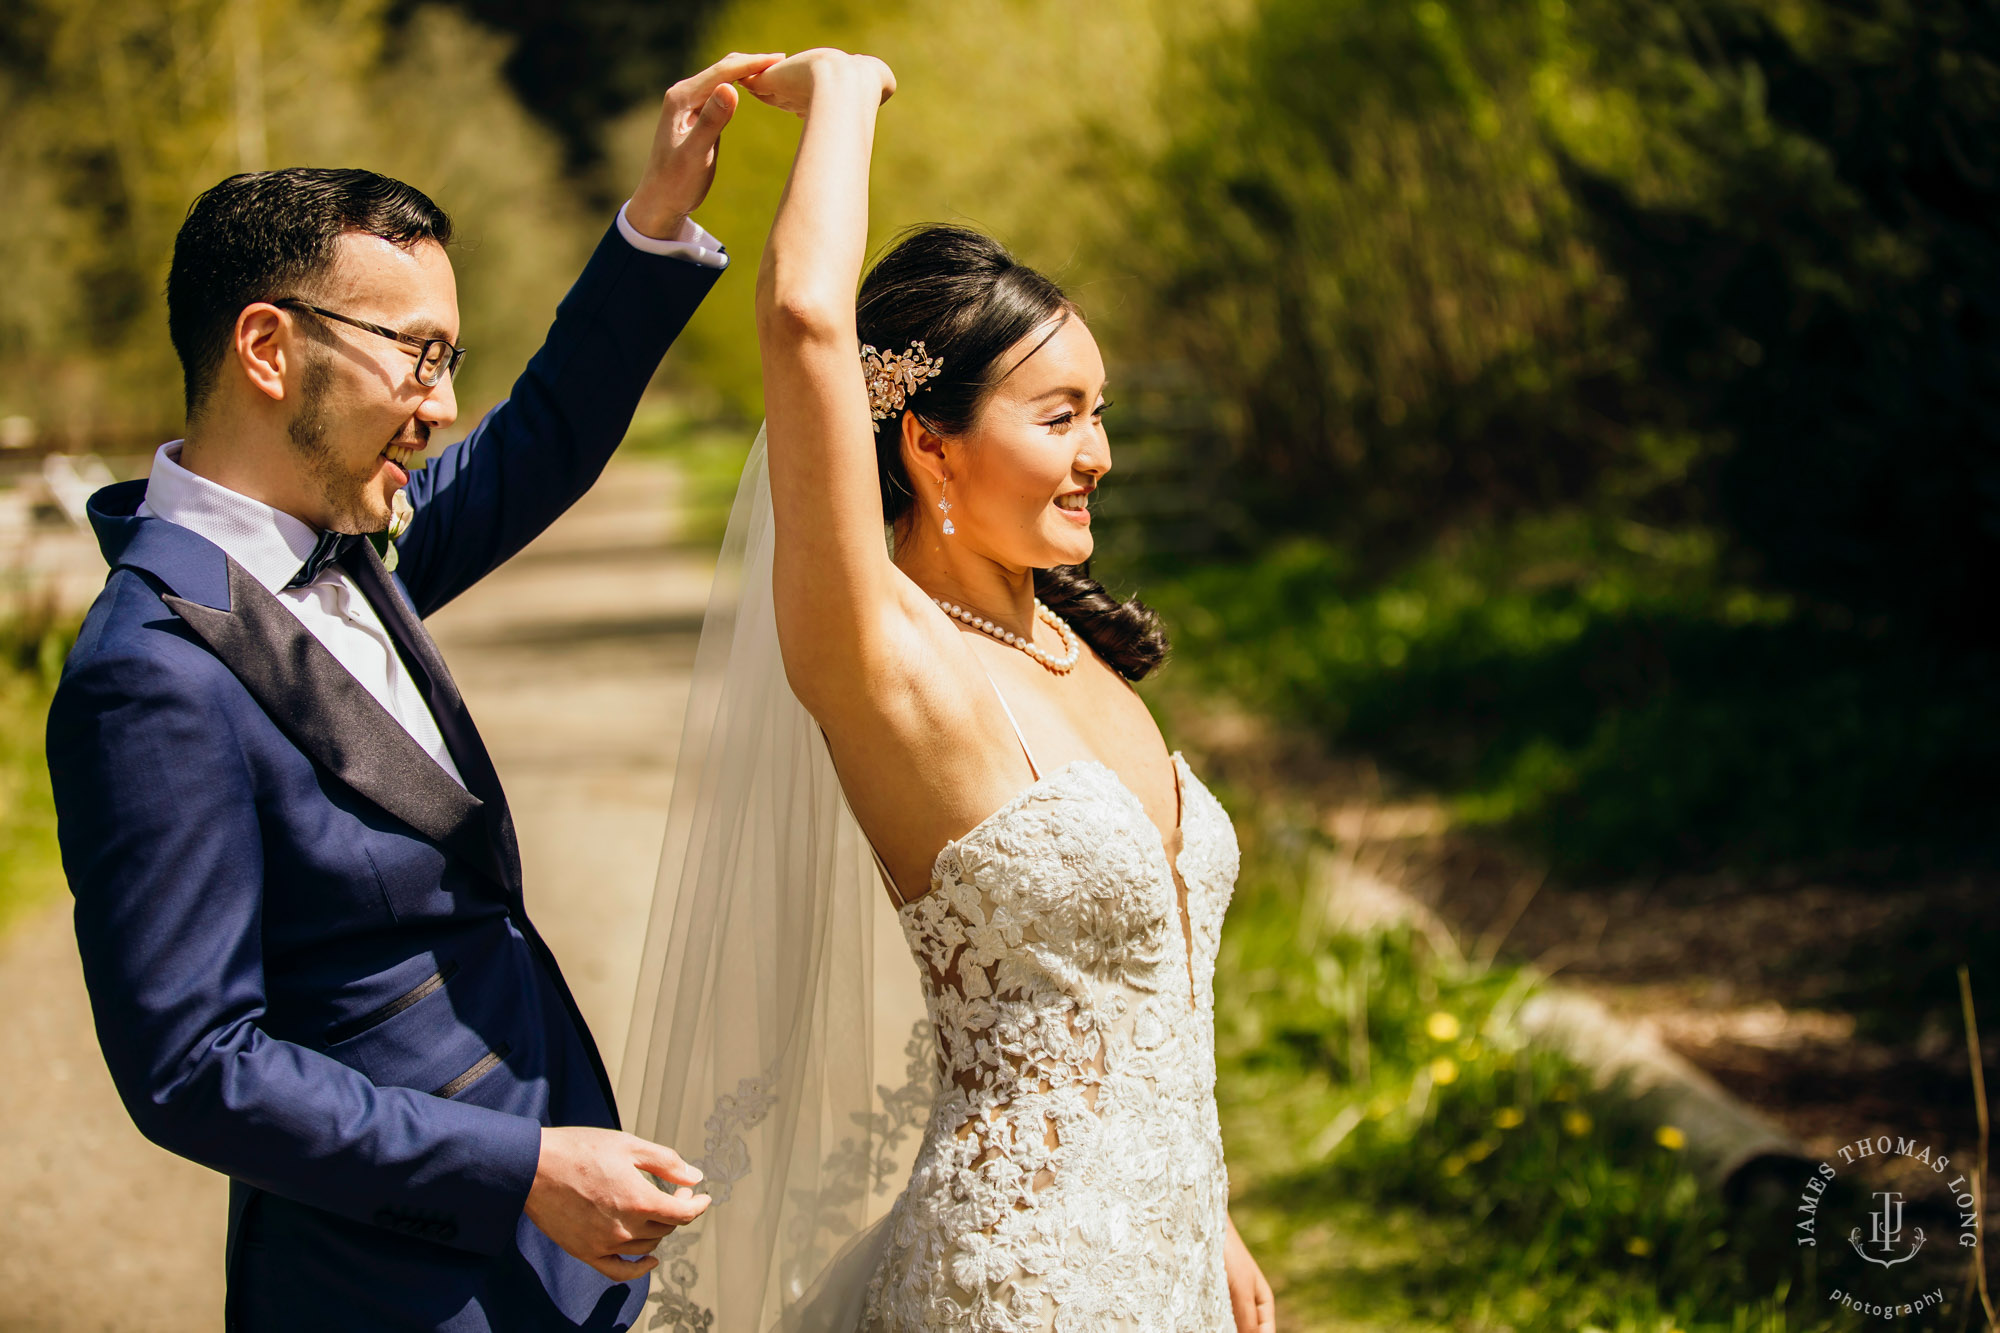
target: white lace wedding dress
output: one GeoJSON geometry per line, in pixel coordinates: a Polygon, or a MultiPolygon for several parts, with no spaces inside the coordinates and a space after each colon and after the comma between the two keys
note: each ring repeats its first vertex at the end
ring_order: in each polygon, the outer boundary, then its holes
{"type": "Polygon", "coordinates": [[[1229,819],[1177,754],[1180,848],[1174,862],[1143,805],[1107,766],[1084,760],[1047,773],[936,856],[929,891],[894,915],[819,728],[792,693],[777,640],[771,576],[775,536],[761,434],[738,490],[697,654],[620,1085],[628,1130],[677,1148],[704,1171],[710,1211],[660,1244],[644,1326],[648,1333],[817,1333],[1048,1330],[1224,1333],[1231,1328],[1223,1267],[1227,1188],[1214,1101],[1213,976],[1220,928],[1238,867],[1229,819]]]}
{"type": "Polygon", "coordinates": [[[1232,1328],[1223,1264],[1227,1187],[1215,1102],[1213,979],[1220,928],[1237,872],[1238,849],[1228,817],[1176,752],[1182,847],[1174,865],[1142,803],[1105,764],[1082,760],[1045,775],[937,856],[928,892],[898,914],[923,976],[943,1080],[908,1186],[890,1212],[886,1250],[869,1288],[863,1328],[905,1333],[921,1330],[1135,1330],[1214,1333],[1232,1328]]]}

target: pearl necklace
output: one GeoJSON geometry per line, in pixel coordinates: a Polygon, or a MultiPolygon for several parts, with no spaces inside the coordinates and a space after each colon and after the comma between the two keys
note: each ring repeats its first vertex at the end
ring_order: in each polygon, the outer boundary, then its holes
{"type": "Polygon", "coordinates": [[[1065,656],[1057,657],[1035,645],[1029,637],[1018,635],[953,603],[934,597],[933,601],[948,615],[1000,641],[1019,649],[1059,676],[1069,673],[1080,657],[1081,643],[1072,629],[1037,598],[1034,603],[1037,616],[1057,630],[1067,649],[1065,656]]]}

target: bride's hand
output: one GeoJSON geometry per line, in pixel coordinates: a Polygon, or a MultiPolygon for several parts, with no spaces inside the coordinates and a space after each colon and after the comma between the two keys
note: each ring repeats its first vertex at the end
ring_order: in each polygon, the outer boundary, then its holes
{"type": "Polygon", "coordinates": [[[886,63],[873,56],[849,54],[833,48],[814,48],[793,55],[741,81],[743,88],[763,103],[803,116],[810,104],[814,88],[821,80],[831,78],[855,78],[865,82],[872,80],[879,89],[880,100],[886,102],[896,91],[895,76],[886,63]]]}
{"type": "Polygon", "coordinates": [[[673,85],[665,94],[648,161],[627,207],[626,220],[643,235],[669,241],[676,238],[687,215],[703,202],[714,177],[719,137],[736,109],[738,97],[733,84],[781,61],[781,55],[733,53],[707,69],[673,85]]]}
{"type": "Polygon", "coordinates": [[[1275,1308],[1273,1291],[1230,1220],[1226,1236],[1224,1260],[1227,1283],[1237,1333],[1275,1333],[1275,1308]]]}

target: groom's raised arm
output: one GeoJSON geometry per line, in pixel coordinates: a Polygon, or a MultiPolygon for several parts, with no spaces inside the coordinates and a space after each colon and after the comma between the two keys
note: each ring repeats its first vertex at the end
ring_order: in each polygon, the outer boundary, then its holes
{"type": "Polygon", "coordinates": [[[777,56],[732,54],[667,91],[648,163],[633,196],[562,302],[548,336],[504,403],[485,416],[469,437],[412,478],[407,491],[416,516],[398,544],[401,578],[421,615],[429,615],[525,546],[592,486],[628,428],[634,409],[663,356],[714,283],[726,261],[718,245],[687,221],[712,182],[718,140],[738,101],[733,82],[770,66],[777,56]]]}
{"type": "Polygon", "coordinates": [[[509,399],[488,413],[467,439],[412,476],[407,492],[416,514],[399,544],[398,572],[421,615],[428,616],[523,548],[591,487],[629,427],[634,408],[666,351],[722,271],[721,267],[640,250],[612,227],[561,304],[548,337],[515,384],[509,399]]]}

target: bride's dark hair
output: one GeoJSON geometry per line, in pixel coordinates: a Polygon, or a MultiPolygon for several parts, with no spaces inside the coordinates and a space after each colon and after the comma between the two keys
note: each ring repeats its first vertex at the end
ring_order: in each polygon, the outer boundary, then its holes
{"type": "MultiPolygon", "coordinates": [[[[995,239],[970,229],[932,224],[910,231],[872,267],[862,283],[856,305],[859,340],[886,351],[902,351],[921,340],[930,356],[942,358],[943,370],[914,393],[907,407],[928,430],[944,436],[966,433],[1005,371],[1000,357],[1031,333],[1081,315],[1074,303],[1048,277],[1017,261],[995,239]]],[[[1121,602],[1091,577],[1086,564],[1035,570],[1035,594],[1074,629],[1115,670],[1131,681],[1143,678],[1164,660],[1168,644],[1157,614],[1135,599],[1121,602]]],[[[876,454],[885,522],[898,525],[910,514],[915,498],[901,454],[901,413],[876,423],[876,454]]]]}

